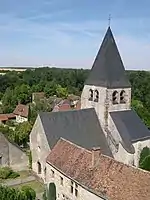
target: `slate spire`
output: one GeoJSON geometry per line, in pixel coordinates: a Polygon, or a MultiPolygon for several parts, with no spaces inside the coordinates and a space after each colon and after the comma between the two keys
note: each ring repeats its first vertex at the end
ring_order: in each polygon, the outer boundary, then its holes
{"type": "Polygon", "coordinates": [[[131,86],[128,79],[126,75],[125,69],[118,50],[116,43],[111,30],[110,26],[109,26],[102,43],[94,62],[94,63],[89,76],[85,83],[85,85],[91,85],[104,87],[111,88],[130,88],[131,86]]]}

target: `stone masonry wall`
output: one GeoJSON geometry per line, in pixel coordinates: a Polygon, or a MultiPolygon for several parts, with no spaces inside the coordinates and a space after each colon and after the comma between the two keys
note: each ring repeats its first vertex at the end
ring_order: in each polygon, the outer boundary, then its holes
{"type": "Polygon", "coordinates": [[[45,177],[45,171],[44,173],[46,163],[46,159],[48,155],[50,152],[50,148],[46,138],[44,130],[39,116],[38,116],[31,132],[30,137],[30,148],[32,155],[32,168],[35,173],[41,178],[44,179],[45,177]],[[41,165],[41,174],[38,174],[38,161],[41,165]]]}
{"type": "Polygon", "coordinates": [[[46,172],[46,179],[47,187],[51,182],[55,183],[56,187],[57,200],[63,200],[61,199],[68,200],[77,200],[75,199],[82,200],[103,200],[103,198],[97,196],[91,192],[90,192],[84,188],[73,181],[69,178],[65,176],[57,170],[51,166],[47,163],[46,166],[47,171],[46,172]],[[73,193],[71,193],[71,186],[73,182],[73,193]],[[75,188],[78,192],[77,193],[77,197],[75,194],[75,188]],[[52,174],[52,169],[54,173],[54,175],[52,175],[52,174]],[[62,182],[61,181],[61,177],[63,180],[62,182]],[[60,184],[62,183],[63,182],[63,184],[60,184]]]}

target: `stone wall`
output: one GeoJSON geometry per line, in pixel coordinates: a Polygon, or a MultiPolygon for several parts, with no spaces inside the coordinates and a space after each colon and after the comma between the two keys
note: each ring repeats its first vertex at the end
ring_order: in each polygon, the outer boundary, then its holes
{"type": "Polygon", "coordinates": [[[124,89],[125,88],[121,89],[120,88],[118,89],[107,89],[108,91],[108,97],[109,107],[108,111],[110,111],[108,112],[115,111],[130,110],[131,108],[131,88],[126,88],[124,89]],[[114,91],[117,91],[118,93],[118,97],[117,95],[118,99],[117,97],[118,104],[113,104],[112,97],[112,95],[114,91]],[[123,89],[125,91],[125,103],[120,103],[120,93],[123,89]]]}
{"type": "Polygon", "coordinates": [[[0,133],[0,149],[1,163],[2,166],[9,166],[9,147],[7,139],[6,139],[2,133],[0,133]]]}
{"type": "Polygon", "coordinates": [[[5,138],[3,134],[0,133],[0,154],[1,158],[2,166],[8,166],[17,171],[21,170],[25,170],[28,169],[28,157],[25,152],[22,151],[19,147],[14,144],[10,142],[5,138]]]}
{"type": "Polygon", "coordinates": [[[104,198],[100,197],[89,191],[80,185],[76,182],[72,180],[54,168],[55,167],[50,166],[47,162],[46,167],[46,181],[47,187],[51,182],[55,183],[56,187],[56,190],[57,200],[63,200],[61,199],[68,200],[76,200],[74,199],[83,200],[104,200],[104,198]],[[71,191],[71,186],[73,186],[73,194],[71,191]],[[75,191],[75,189],[77,192],[77,197],[75,191]],[[53,173],[54,171],[54,175],[53,173]]]}
{"type": "Polygon", "coordinates": [[[42,124],[40,117],[38,116],[36,120],[30,135],[30,148],[32,155],[32,168],[35,173],[41,178],[44,179],[45,177],[45,172],[46,159],[48,155],[50,152],[50,148],[48,143],[47,140],[42,124]],[[40,164],[41,166],[41,173],[37,172],[39,171],[38,168],[40,164]]]}
{"type": "Polygon", "coordinates": [[[96,109],[95,110],[100,121],[100,123],[103,129],[105,122],[104,116],[105,112],[106,95],[106,88],[102,87],[98,87],[87,85],[85,85],[81,96],[81,109],[90,108],[92,107],[96,109]],[[97,102],[94,101],[96,93],[95,95],[95,93],[94,92],[93,100],[93,101],[89,100],[90,96],[90,89],[94,90],[93,91],[97,90],[99,93],[99,101],[97,102]]]}
{"type": "Polygon", "coordinates": [[[144,139],[146,140],[135,142],[133,144],[134,148],[135,148],[134,160],[134,164],[137,168],[139,165],[140,154],[143,148],[147,146],[148,147],[150,148],[150,139],[144,139]]]}
{"type": "Polygon", "coordinates": [[[24,152],[18,147],[11,143],[9,143],[9,163],[12,169],[14,169],[16,171],[24,170],[28,170],[29,168],[29,159],[25,152],[24,152]]]}

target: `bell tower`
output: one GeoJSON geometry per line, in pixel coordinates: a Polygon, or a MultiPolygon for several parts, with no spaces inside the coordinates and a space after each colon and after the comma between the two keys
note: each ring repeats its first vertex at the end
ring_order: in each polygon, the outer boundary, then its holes
{"type": "Polygon", "coordinates": [[[95,107],[96,112],[103,130],[107,127],[108,121],[108,116],[109,112],[114,111],[130,110],[131,98],[131,86],[129,81],[126,75],[125,69],[121,58],[114,38],[111,29],[109,25],[106,33],[97,55],[94,62],[89,76],[85,82],[83,90],[81,97],[81,107],[82,109],[91,107],[95,107]]]}

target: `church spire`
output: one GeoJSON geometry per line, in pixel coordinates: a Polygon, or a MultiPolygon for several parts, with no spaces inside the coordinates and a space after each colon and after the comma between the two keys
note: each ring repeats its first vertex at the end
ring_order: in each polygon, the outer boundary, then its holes
{"type": "Polygon", "coordinates": [[[87,85],[91,85],[104,87],[111,88],[129,88],[131,87],[128,79],[126,76],[125,69],[118,50],[117,46],[112,33],[110,26],[109,26],[97,55],[92,68],[89,76],[85,83],[87,85]]]}
{"type": "Polygon", "coordinates": [[[108,27],[110,27],[111,19],[111,14],[109,14],[108,23],[108,27]]]}

